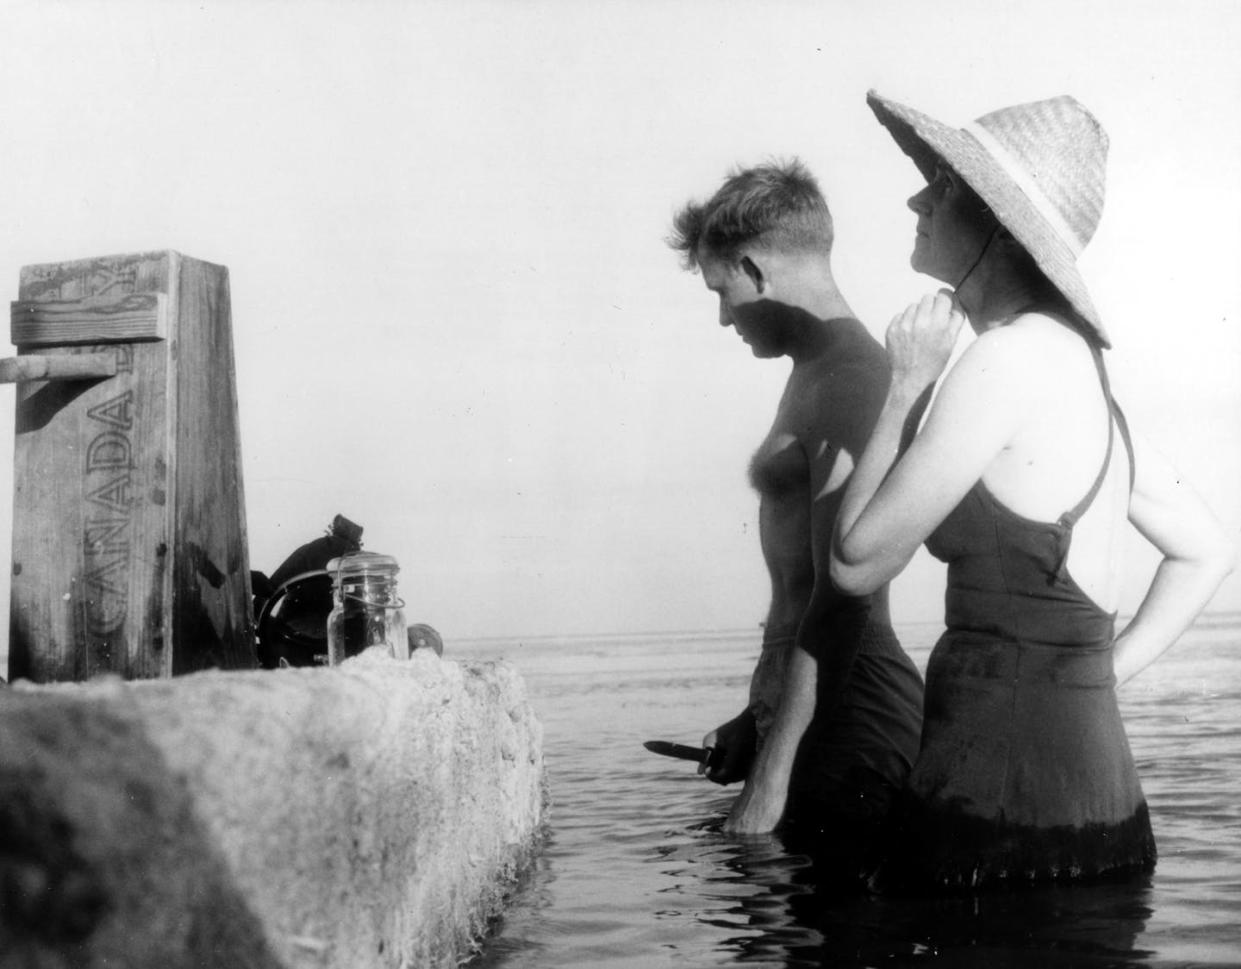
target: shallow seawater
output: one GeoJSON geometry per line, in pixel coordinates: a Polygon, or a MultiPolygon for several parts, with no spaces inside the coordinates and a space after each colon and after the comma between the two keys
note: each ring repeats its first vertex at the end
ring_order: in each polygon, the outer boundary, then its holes
{"type": "MultiPolygon", "coordinates": [[[[831,899],[816,892],[805,857],[788,852],[775,835],[738,841],[714,830],[739,788],[714,786],[696,775],[693,765],[649,754],[641,745],[648,738],[698,744],[703,733],[739,710],[759,643],[756,633],[679,635],[448,645],[453,658],[506,658],[521,670],[545,729],[545,750],[552,801],[547,846],[470,969],[719,967],[1135,967],[1241,966],[1241,615],[1206,617],[1166,656],[1121,691],[1122,710],[1151,811],[1161,859],[1153,876],[1136,884],[1067,886],[947,900],[831,899]]],[[[921,668],[939,629],[932,625],[901,627],[901,639],[921,668]]]]}

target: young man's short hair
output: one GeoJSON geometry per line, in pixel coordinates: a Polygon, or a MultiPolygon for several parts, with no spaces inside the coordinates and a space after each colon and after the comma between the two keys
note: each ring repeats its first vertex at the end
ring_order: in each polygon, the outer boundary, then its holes
{"type": "Polygon", "coordinates": [[[675,215],[669,245],[681,253],[687,269],[697,268],[700,250],[717,258],[732,259],[743,246],[751,245],[774,250],[830,253],[834,234],[832,218],[825,199],[815,179],[800,160],[794,158],[735,171],[706,203],[688,203],[675,215]]]}

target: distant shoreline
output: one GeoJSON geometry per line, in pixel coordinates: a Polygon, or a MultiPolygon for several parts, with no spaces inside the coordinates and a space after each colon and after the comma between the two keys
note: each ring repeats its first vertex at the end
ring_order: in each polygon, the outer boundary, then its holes
{"type": "MultiPolygon", "coordinates": [[[[703,641],[732,641],[752,638],[758,640],[762,633],[762,625],[751,628],[738,629],[658,630],[649,632],[512,635],[465,637],[453,640],[453,645],[463,648],[469,647],[484,648],[505,645],[547,646],[551,645],[590,642],[602,645],[665,639],[670,642],[695,643],[703,641]]],[[[1200,615],[1191,628],[1214,629],[1241,623],[1241,611],[1237,610],[1207,611],[1200,615]]],[[[925,620],[895,621],[894,625],[898,632],[942,628],[943,624],[940,619],[925,620]]],[[[1133,618],[1131,614],[1117,616],[1117,626],[1121,627],[1133,618]]]]}
{"type": "MultiPolygon", "coordinates": [[[[752,639],[757,644],[761,640],[762,626],[743,629],[653,631],[649,632],[506,635],[461,638],[448,641],[449,659],[452,652],[504,648],[519,648],[525,646],[540,648],[589,644],[600,646],[621,646],[660,640],[685,646],[724,642],[733,644],[752,639]]],[[[1204,611],[1190,629],[1213,630],[1241,624],[1241,611],[1235,610],[1204,611]]],[[[897,633],[913,642],[932,638],[927,634],[943,625],[939,620],[896,621],[897,633]]],[[[8,681],[8,651],[7,644],[0,650],[0,675],[8,681]]],[[[1118,616],[1118,626],[1128,622],[1132,616],[1118,616]]]]}

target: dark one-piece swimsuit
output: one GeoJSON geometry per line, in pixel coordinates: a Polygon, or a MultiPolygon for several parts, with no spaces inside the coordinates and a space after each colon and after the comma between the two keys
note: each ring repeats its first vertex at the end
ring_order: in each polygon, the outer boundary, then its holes
{"type": "Polygon", "coordinates": [[[875,881],[884,890],[949,890],[1059,880],[1101,878],[1152,870],[1157,856],[1148,812],[1118,708],[1113,669],[1114,614],[1106,613],[1083,592],[1065,568],[1074,526],[1098,495],[1109,466],[1117,426],[1128,453],[1132,487],[1133,453],[1125,421],[1111,394],[1100,351],[1093,352],[1110,413],[1107,455],[1089,494],[1055,523],[1024,519],[997,501],[979,481],[927,541],[929,551],[947,564],[946,629],[928,661],[921,747],[901,801],[889,853],[875,881]]]}

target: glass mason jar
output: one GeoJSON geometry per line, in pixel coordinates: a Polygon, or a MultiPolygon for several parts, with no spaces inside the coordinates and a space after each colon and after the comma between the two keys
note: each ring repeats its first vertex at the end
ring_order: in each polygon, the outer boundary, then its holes
{"type": "Polygon", "coordinates": [[[328,562],[326,570],[332,578],[333,608],[327,620],[328,665],[338,665],[344,660],[374,646],[385,647],[394,658],[409,659],[409,647],[402,601],[397,592],[396,577],[400,567],[393,557],[359,550],[328,562]]]}

